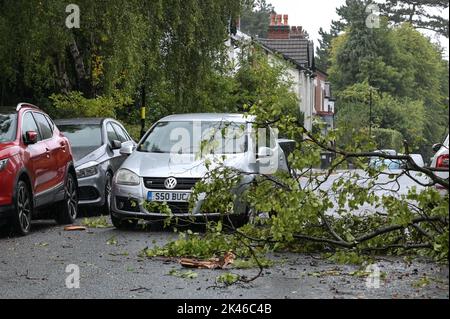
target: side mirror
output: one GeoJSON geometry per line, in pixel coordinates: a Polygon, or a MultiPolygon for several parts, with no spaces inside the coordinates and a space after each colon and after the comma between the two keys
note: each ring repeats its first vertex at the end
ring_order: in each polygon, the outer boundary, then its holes
{"type": "Polygon", "coordinates": [[[274,151],[271,149],[267,147],[260,147],[258,151],[257,158],[265,158],[272,157],[274,155],[274,151]]]}
{"type": "Polygon", "coordinates": [[[26,145],[29,145],[36,144],[38,140],[38,133],[35,131],[27,131],[25,134],[25,141],[24,141],[26,145]]]}
{"type": "Polygon", "coordinates": [[[128,156],[132,154],[134,150],[134,146],[133,143],[125,143],[121,146],[120,150],[120,154],[128,156]]]}
{"type": "Polygon", "coordinates": [[[439,143],[438,144],[434,144],[432,148],[435,153],[436,153],[442,148],[443,144],[439,143]]]}
{"type": "Polygon", "coordinates": [[[122,143],[121,142],[117,140],[113,140],[111,143],[111,148],[112,150],[116,150],[121,149],[122,145],[122,143]]]}

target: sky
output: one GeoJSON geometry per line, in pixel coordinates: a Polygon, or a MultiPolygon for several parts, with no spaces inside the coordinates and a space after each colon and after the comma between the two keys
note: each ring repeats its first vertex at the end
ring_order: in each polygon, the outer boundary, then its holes
{"type": "MultiPolygon", "coordinates": [[[[321,27],[328,31],[332,20],[336,20],[340,17],[336,14],[336,9],[345,3],[345,0],[268,0],[275,8],[276,12],[279,14],[289,14],[289,24],[292,26],[302,26],[309,33],[311,40],[313,40],[316,46],[318,45],[319,34],[318,34],[320,27],[321,27]]],[[[431,32],[423,32],[433,39],[433,41],[438,41],[446,50],[445,56],[448,60],[449,44],[448,40],[442,37],[436,38],[435,34],[431,32]]],[[[449,15],[448,10],[442,14],[448,18],[449,15]]]]}

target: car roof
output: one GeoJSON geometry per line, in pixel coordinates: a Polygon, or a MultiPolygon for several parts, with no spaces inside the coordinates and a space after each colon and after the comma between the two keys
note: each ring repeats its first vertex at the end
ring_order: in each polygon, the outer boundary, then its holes
{"type": "MultiPolygon", "coordinates": [[[[93,125],[101,125],[104,121],[108,119],[109,118],[74,118],[70,119],[60,119],[54,120],[55,124],[58,125],[78,125],[82,124],[93,125]]],[[[109,120],[113,120],[111,119],[109,119],[109,120]]]]}
{"type": "Polygon", "coordinates": [[[190,114],[179,114],[167,116],[160,120],[160,122],[173,121],[212,121],[237,122],[241,123],[250,122],[255,120],[255,116],[246,116],[243,114],[219,113],[192,113],[190,114]]]}

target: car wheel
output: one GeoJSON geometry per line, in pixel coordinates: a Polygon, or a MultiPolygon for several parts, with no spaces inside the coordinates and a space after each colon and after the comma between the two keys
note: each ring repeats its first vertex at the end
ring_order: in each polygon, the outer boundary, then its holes
{"type": "Polygon", "coordinates": [[[31,221],[33,209],[33,201],[28,185],[22,180],[18,182],[16,193],[15,205],[16,213],[14,217],[13,223],[14,231],[19,235],[23,236],[27,235],[30,231],[31,225],[31,221]]]}
{"type": "Polygon", "coordinates": [[[138,220],[132,219],[123,219],[116,217],[115,216],[111,214],[111,221],[114,227],[118,229],[130,229],[135,228],[138,222],[138,220]]]}
{"type": "Polygon", "coordinates": [[[56,218],[56,221],[60,224],[70,224],[74,223],[77,217],[78,213],[78,198],[77,187],[75,179],[73,175],[69,173],[65,185],[65,197],[63,201],[59,204],[58,211],[56,218]]]}
{"type": "Polygon", "coordinates": [[[102,210],[104,215],[109,215],[110,213],[111,204],[112,194],[112,181],[113,177],[111,173],[107,171],[105,181],[106,179],[105,186],[105,192],[104,194],[105,198],[105,202],[102,210]]]}

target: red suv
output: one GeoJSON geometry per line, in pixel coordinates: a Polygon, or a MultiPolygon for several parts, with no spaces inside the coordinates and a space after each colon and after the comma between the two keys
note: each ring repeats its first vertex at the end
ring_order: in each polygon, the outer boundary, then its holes
{"type": "Polygon", "coordinates": [[[77,183],[71,150],[69,142],[60,132],[48,115],[35,106],[21,102],[17,107],[6,107],[0,106],[0,220],[10,222],[17,234],[24,235],[29,234],[32,218],[37,216],[39,208],[40,214],[51,211],[51,217],[56,219],[60,224],[72,224],[77,216],[78,208],[77,183]],[[41,210],[50,206],[57,208],[41,210]]]}

